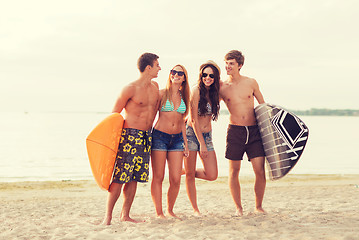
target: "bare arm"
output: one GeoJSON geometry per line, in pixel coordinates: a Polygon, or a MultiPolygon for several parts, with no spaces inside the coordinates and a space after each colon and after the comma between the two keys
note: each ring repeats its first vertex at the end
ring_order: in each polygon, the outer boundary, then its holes
{"type": "Polygon", "coordinates": [[[191,102],[190,100],[191,106],[191,119],[193,128],[196,136],[200,144],[200,155],[203,157],[201,158],[206,158],[208,153],[204,138],[203,139],[203,135],[200,129],[199,123],[198,106],[200,96],[199,95],[199,90],[197,87],[192,93],[191,98],[191,102]]]}
{"type": "Polygon", "coordinates": [[[182,133],[184,141],[184,156],[187,157],[189,156],[188,143],[186,133],[186,127],[185,118],[183,118],[182,125],[182,133]]]}
{"type": "Polygon", "coordinates": [[[259,86],[256,80],[254,80],[254,85],[253,90],[254,88],[254,93],[253,93],[256,99],[259,104],[265,103],[264,98],[259,88],[259,86]]]}
{"type": "Polygon", "coordinates": [[[220,81],[220,85],[219,94],[219,101],[223,100],[224,101],[222,94],[222,91],[221,91],[223,88],[224,83],[221,79],[220,81]]]}
{"type": "Polygon", "coordinates": [[[112,111],[113,113],[117,112],[120,113],[125,107],[127,103],[133,96],[135,92],[135,86],[127,85],[129,86],[124,87],[121,92],[118,98],[112,111]]]}

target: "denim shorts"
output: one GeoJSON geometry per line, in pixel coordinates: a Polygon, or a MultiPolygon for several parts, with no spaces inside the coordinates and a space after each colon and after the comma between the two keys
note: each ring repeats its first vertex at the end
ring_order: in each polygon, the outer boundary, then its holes
{"type": "Polygon", "coordinates": [[[152,151],[183,151],[184,149],[184,142],[182,132],[177,134],[170,134],[154,129],[153,128],[152,137],[152,151]]]}
{"type": "MultiPolygon", "coordinates": [[[[188,144],[188,147],[189,151],[200,151],[200,144],[195,134],[194,129],[190,126],[187,125],[186,128],[186,132],[188,144]]],[[[206,133],[202,133],[204,138],[207,149],[207,151],[214,151],[214,148],[212,140],[212,131],[206,133]]]]}

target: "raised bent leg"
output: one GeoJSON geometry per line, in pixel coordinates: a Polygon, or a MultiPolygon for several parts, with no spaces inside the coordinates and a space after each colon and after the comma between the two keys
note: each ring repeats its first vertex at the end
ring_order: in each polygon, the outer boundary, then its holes
{"type": "Polygon", "coordinates": [[[213,181],[217,179],[218,175],[218,171],[217,160],[215,151],[209,151],[206,159],[203,159],[201,158],[204,168],[202,169],[197,169],[196,172],[196,178],[205,179],[203,180],[213,181]]]}

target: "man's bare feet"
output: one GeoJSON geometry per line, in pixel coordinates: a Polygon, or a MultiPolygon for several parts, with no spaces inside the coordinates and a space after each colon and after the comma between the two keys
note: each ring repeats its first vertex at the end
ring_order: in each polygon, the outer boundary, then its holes
{"type": "Polygon", "coordinates": [[[243,216],[243,210],[244,209],[240,208],[236,210],[236,216],[241,216],[239,217],[243,216]]]}
{"type": "Polygon", "coordinates": [[[172,212],[168,212],[168,214],[169,216],[177,219],[182,220],[182,219],[172,212]]]}
{"type": "Polygon", "coordinates": [[[100,225],[111,225],[111,222],[112,218],[108,217],[106,217],[100,225]]]}
{"type": "Polygon", "coordinates": [[[201,214],[199,210],[195,210],[194,213],[195,216],[201,216],[201,214]]]}
{"type": "Polygon", "coordinates": [[[167,219],[165,215],[164,214],[160,214],[160,215],[155,216],[160,219],[167,219]]]}
{"type": "Polygon", "coordinates": [[[127,221],[128,222],[136,223],[145,222],[144,220],[140,221],[135,220],[131,218],[128,216],[126,217],[121,217],[121,221],[123,222],[127,221]]]}
{"type": "Polygon", "coordinates": [[[267,212],[261,207],[257,207],[255,210],[256,213],[266,214],[267,212]]]}

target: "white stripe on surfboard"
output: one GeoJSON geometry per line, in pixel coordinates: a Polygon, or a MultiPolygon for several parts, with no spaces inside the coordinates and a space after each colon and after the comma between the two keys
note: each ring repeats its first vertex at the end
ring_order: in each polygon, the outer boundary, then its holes
{"type": "MultiPolygon", "coordinates": [[[[287,146],[287,147],[289,146],[285,143],[280,143],[282,144],[275,145],[270,148],[275,148],[287,146]]],[[[263,145],[264,145],[264,144],[263,143],[263,145]]]]}
{"type": "Polygon", "coordinates": [[[269,164],[269,165],[278,164],[278,163],[288,161],[286,162],[295,160],[299,157],[295,156],[293,157],[284,159],[270,163],[269,164]]]}
{"type": "MultiPolygon", "coordinates": [[[[265,145],[271,143],[275,141],[283,139],[280,137],[278,138],[274,138],[269,141],[268,141],[262,144],[265,145]]],[[[282,146],[287,145],[284,141],[282,144],[274,146],[274,147],[278,146],[282,146]]]]}
{"type": "MultiPolygon", "coordinates": [[[[283,139],[280,137],[278,138],[271,139],[271,140],[264,143],[263,142],[263,146],[267,144],[269,144],[275,141],[283,139]]],[[[283,143],[276,145],[270,148],[274,148],[284,146],[288,146],[286,142],[283,142],[283,143]]],[[[308,137],[301,137],[303,138],[299,138],[297,142],[296,143],[296,144],[303,141],[307,140],[308,137]]]]}
{"type": "MultiPolygon", "coordinates": [[[[283,110],[278,107],[268,107],[268,109],[265,109],[267,110],[259,115],[258,114],[258,118],[264,114],[268,113],[268,112],[272,113],[271,112],[276,109],[281,110],[283,110]]],[[[267,105],[262,105],[264,106],[260,106],[258,109],[258,110],[264,108],[262,107],[267,107],[267,105]]]]}
{"type": "MultiPolygon", "coordinates": [[[[262,136],[262,138],[264,138],[270,135],[275,135],[280,134],[276,131],[272,131],[267,134],[262,136]]],[[[266,127],[261,129],[261,132],[263,132],[267,129],[265,128],[272,128],[272,126],[268,126],[266,127]]],[[[303,129],[302,135],[303,134],[305,133],[308,132],[308,129],[303,129]]]]}
{"type": "Polygon", "coordinates": [[[303,149],[303,145],[302,147],[299,147],[294,149],[290,149],[286,151],[278,153],[277,153],[267,156],[267,158],[275,156],[286,153],[290,153],[298,151],[303,149]]]}
{"type": "Polygon", "coordinates": [[[262,138],[265,138],[271,135],[280,135],[276,132],[270,132],[270,133],[262,136],[262,138]]]}
{"type": "MultiPolygon", "coordinates": [[[[260,131],[263,132],[267,130],[268,129],[273,129],[273,128],[272,124],[266,124],[268,125],[265,127],[261,127],[260,131]]],[[[304,128],[302,129],[303,133],[309,132],[308,131],[308,129],[306,128],[304,128]]],[[[264,121],[260,122],[258,124],[260,127],[263,123],[264,125],[264,121]]],[[[301,126],[305,126],[301,121],[300,124],[301,126]]],[[[277,131],[271,131],[271,133],[277,133],[277,131]]],[[[271,123],[271,120],[269,120],[270,122],[271,123]]],[[[265,135],[266,136],[269,134],[265,135]]]]}
{"type": "Polygon", "coordinates": [[[258,105],[257,110],[258,111],[263,108],[266,107],[268,107],[268,105],[264,104],[262,105],[258,105]]]}
{"type": "Polygon", "coordinates": [[[270,171],[274,172],[272,171],[277,171],[283,169],[291,168],[293,166],[283,166],[285,167],[277,168],[270,171]]]}
{"type": "Polygon", "coordinates": [[[259,123],[257,124],[261,125],[265,123],[266,122],[271,122],[273,118],[274,117],[267,117],[269,118],[265,118],[264,120],[259,121],[259,123]]]}
{"type": "Polygon", "coordinates": [[[283,167],[274,169],[274,171],[280,170],[283,169],[291,168],[291,166],[285,166],[283,167]]]}

